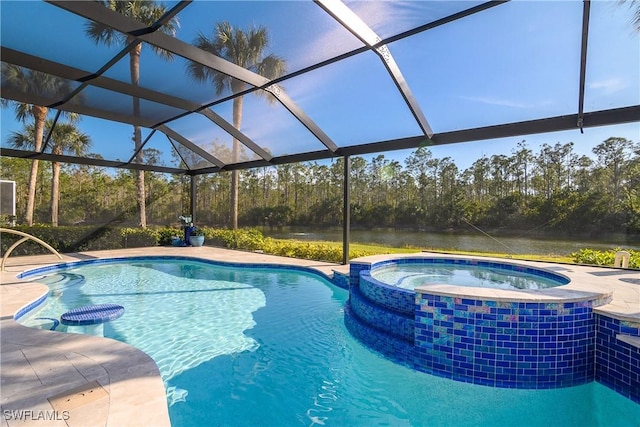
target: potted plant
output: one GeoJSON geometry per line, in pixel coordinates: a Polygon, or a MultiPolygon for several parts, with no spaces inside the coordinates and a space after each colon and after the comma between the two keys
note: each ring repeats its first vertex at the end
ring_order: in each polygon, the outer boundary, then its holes
{"type": "Polygon", "coordinates": [[[189,243],[193,246],[202,246],[204,242],[204,238],[205,238],[203,230],[197,227],[193,227],[191,231],[190,230],[189,243]]]}
{"type": "Polygon", "coordinates": [[[181,227],[183,230],[184,238],[184,242],[179,246],[186,246],[190,244],[190,239],[191,231],[194,229],[191,215],[182,215],[178,217],[178,218],[181,223],[181,227]]]}
{"type": "Polygon", "coordinates": [[[171,236],[171,245],[175,247],[184,245],[184,243],[181,237],[176,235],[172,235],[174,236],[171,236]]]}

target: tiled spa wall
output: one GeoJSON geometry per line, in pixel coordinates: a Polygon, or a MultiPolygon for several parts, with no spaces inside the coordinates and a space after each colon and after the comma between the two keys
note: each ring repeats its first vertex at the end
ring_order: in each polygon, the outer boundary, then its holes
{"type": "Polygon", "coordinates": [[[620,321],[595,313],[592,308],[608,303],[609,299],[604,298],[571,302],[506,302],[430,294],[425,291],[413,292],[381,284],[370,276],[371,265],[352,263],[350,274],[350,298],[345,311],[345,323],[352,334],[369,346],[390,358],[418,370],[461,381],[500,387],[523,388],[553,388],[577,385],[596,380],[637,402],[640,402],[640,359],[638,346],[620,340],[619,335],[640,337],[640,325],[620,321]],[[405,303],[406,292],[410,293],[413,300],[413,311],[408,313],[405,303]]]}
{"type": "Polygon", "coordinates": [[[595,380],[640,404],[640,322],[621,321],[595,312],[596,343],[595,348],[595,380]]]}
{"type": "Polygon", "coordinates": [[[501,302],[434,295],[416,292],[415,334],[416,368],[442,376],[462,381],[501,387],[524,388],[555,388],[583,384],[594,380],[594,361],[595,327],[591,301],[561,303],[501,302]]]}

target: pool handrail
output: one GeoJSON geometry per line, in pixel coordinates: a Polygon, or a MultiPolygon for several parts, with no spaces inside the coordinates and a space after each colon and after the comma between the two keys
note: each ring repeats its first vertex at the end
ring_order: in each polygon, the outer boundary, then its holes
{"type": "Polygon", "coordinates": [[[6,233],[19,235],[24,237],[17,241],[9,247],[4,255],[0,264],[0,271],[5,272],[5,263],[9,256],[15,248],[24,242],[30,240],[32,240],[38,243],[50,251],[60,259],[64,259],[61,254],[48,244],[40,239],[31,235],[17,230],[2,228],[0,228],[0,233],[6,233]]]}

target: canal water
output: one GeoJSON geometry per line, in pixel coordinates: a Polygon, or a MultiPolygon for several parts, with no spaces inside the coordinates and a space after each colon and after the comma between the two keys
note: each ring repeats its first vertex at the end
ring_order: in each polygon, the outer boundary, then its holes
{"type": "MultiPolygon", "coordinates": [[[[422,249],[494,252],[512,254],[557,255],[567,255],[585,248],[607,250],[619,247],[629,249],[640,250],[640,240],[628,239],[626,235],[613,236],[600,240],[591,240],[583,238],[570,239],[566,238],[545,238],[524,235],[518,236],[498,236],[478,231],[473,233],[438,233],[422,231],[394,230],[351,230],[350,239],[351,243],[378,244],[394,247],[417,247],[422,249]]],[[[306,227],[285,227],[279,229],[260,228],[265,236],[282,239],[292,239],[314,241],[342,241],[342,229],[337,227],[331,228],[315,229],[306,227]]]]}

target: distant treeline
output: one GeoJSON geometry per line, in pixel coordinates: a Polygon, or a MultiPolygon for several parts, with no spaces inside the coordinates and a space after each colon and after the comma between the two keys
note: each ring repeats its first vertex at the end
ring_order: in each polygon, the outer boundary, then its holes
{"type": "MultiPolygon", "coordinates": [[[[351,222],[356,228],[390,227],[424,229],[468,229],[470,223],[481,228],[551,232],[601,234],[612,233],[640,234],[640,144],[623,138],[610,137],[594,148],[590,157],[575,154],[573,143],[544,144],[534,153],[523,140],[509,154],[478,158],[468,169],[460,170],[452,157],[435,158],[427,146],[419,148],[402,162],[379,155],[368,161],[361,157],[351,157],[351,222]]],[[[270,226],[293,225],[326,226],[338,225],[342,222],[343,158],[331,162],[290,164],[242,171],[240,177],[239,226],[266,225],[270,226]]],[[[135,172],[87,166],[63,165],[60,177],[60,225],[85,224],[137,225],[135,172]]],[[[178,216],[189,213],[189,177],[146,172],[148,225],[176,225],[178,216]]],[[[197,176],[197,204],[196,217],[198,225],[222,227],[230,225],[230,172],[197,176]]],[[[31,159],[1,158],[2,178],[17,181],[17,219],[20,224],[26,208],[26,190],[31,159]]],[[[35,222],[50,223],[51,168],[44,164],[39,170],[35,215],[35,222]]]]}

